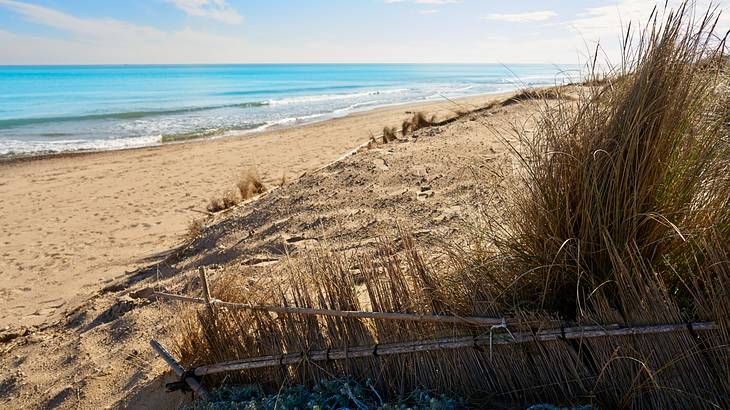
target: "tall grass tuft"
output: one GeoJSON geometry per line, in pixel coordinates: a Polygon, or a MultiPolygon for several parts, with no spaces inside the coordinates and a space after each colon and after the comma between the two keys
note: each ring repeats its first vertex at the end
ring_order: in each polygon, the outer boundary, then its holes
{"type": "MultiPolygon", "coordinates": [[[[727,129],[722,115],[727,111],[727,62],[722,56],[726,42],[714,36],[716,17],[711,11],[695,20],[684,4],[678,11],[670,11],[661,23],[657,11],[632,47],[631,32],[627,33],[622,64],[605,86],[585,88],[578,102],[557,101],[543,112],[539,127],[535,133],[519,132],[520,145],[513,145],[520,168],[510,212],[505,225],[494,238],[501,265],[520,276],[508,275],[503,289],[517,298],[536,301],[533,307],[561,313],[572,318],[585,300],[599,287],[616,291],[615,273],[621,264],[629,264],[629,274],[639,274],[636,264],[650,267],[650,271],[663,277],[675,293],[686,293],[682,285],[693,273],[688,261],[696,257],[696,244],[711,237],[728,244],[728,200],[730,193],[727,129]]],[[[593,67],[593,77],[601,78],[593,67]]]]}

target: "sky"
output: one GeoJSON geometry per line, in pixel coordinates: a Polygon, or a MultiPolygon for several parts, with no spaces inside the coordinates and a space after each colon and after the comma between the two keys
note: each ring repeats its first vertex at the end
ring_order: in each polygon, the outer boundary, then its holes
{"type": "MultiPolygon", "coordinates": [[[[0,65],[28,64],[179,64],[254,63],[528,63],[565,64],[584,63],[598,43],[603,55],[614,63],[619,55],[620,33],[629,21],[640,24],[646,21],[655,3],[648,0],[257,0],[0,0],[0,65]]],[[[712,2],[726,9],[718,27],[723,30],[730,29],[730,0],[712,2]]],[[[698,7],[706,7],[710,0],[697,0],[698,7]]],[[[670,4],[677,4],[680,0],[669,0],[670,4]]]]}

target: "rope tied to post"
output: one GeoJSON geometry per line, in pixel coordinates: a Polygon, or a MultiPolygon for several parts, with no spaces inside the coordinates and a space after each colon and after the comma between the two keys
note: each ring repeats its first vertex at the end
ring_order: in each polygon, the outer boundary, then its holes
{"type": "Polygon", "coordinates": [[[508,327],[506,318],[502,318],[502,322],[498,325],[494,325],[490,327],[489,332],[489,354],[490,360],[492,360],[493,354],[493,332],[498,329],[504,329],[510,336],[514,340],[516,340],[514,336],[508,327]]]}

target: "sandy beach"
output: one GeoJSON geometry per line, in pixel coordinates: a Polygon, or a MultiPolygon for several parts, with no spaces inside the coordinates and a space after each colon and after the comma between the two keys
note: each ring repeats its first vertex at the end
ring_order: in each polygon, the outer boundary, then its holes
{"type": "Polygon", "coordinates": [[[249,2],[242,0],[175,0],[131,2],[0,1],[0,409],[280,410],[285,409],[730,409],[730,60],[727,38],[729,0],[646,2],[627,1],[516,3],[445,0],[384,0],[364,2],[249,2]]]}
{"type": "Polygon", "coordinates": [[[0,328],[9,325],[37,325],[49,321],[72,302],[83,298],[140,267],[147,266],[163,259],[167,252],[180,244],[190,222],[201,215],[210,199],[235,186],[235,181],[247,168],[256,167],[266,184],[274,186],[284,176],[291,179],[334,161],[382,131],[383,126],[397,126],[415,110],[435,114],[440,118],[451,117],[456,110],[481,106],[504,95],[484,95],[452,101],[425,102],[381,108],[308,125],[225,138],[126,150],[86,153],[0,163],[0,232],[2,244],[0,255],[0,328]]]}

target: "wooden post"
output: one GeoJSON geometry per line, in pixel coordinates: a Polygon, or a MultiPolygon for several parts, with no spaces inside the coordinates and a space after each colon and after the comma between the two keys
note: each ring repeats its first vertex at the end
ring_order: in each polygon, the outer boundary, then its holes
{"type": "MultiPolygon", "coordinates": [[[[151,346],[158,354],[172,369],[178,377],[182,377],[185,372],[185,370],[159,342],[153,339],[149,342],[151,346]]],[[[206,401],[209,400],[209,395],[200,383],[193,376],[185,377],[184,381],[201,399],[206,401]]]]}
{"type": "Polygon", "coordinates": [[[205,267],[201,266],[199,269],[199,274],[205,303],[211,315],[214,313],[212,304],[211,303],[212,298],[211,298],[208,280],[207,281],[207,276],[205,267]]]}

